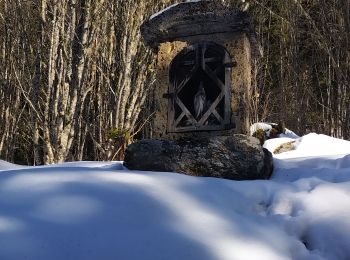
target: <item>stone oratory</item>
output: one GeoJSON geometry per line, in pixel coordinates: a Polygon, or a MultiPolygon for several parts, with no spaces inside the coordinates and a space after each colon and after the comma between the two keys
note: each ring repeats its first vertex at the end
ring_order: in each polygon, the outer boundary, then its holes
{"type": "Polygon", "coordinates": [[[231,9],[214,1],[194,1],[173,5],[154,15],[142,25],[141,32],[145,43],[157,53],[156,80],[153,97],[156,113],[153,123],[153,138],[175,139],[193,135],[225,135],[235,133],[246,133],[250,124],[250,99],[255,77],[253,65],[259,49],[254,30],[249,16],[246,12],[236,9],[231,9]]]}
{"type": "Polygon", "coordinates": [[[250,103],[253,83],[255,85],[254,61],[258,56],[258,46],[253,28],[248,13],[235,9],[231,9],[212,1],[192,1],[171,6],[153,16],[142,25],[141,30],[144,41],[157,54],[156,81],[152,100],[155,110],[155,116],[152,123],[152,139],[147,139],[131,144],[125,152],[124,166],[133,170],[139,170],[183,173],[189,175],[222,178],[237,180],[264,179],[271,177],[273,166],[271,153],[261,146],[258,139],[243,134],[248,132],[251,114],[250,103]]]}

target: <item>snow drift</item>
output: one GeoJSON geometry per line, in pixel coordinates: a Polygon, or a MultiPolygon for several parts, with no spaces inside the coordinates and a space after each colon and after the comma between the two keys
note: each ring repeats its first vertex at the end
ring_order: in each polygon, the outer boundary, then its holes
{"type": "MultiPolygon", "coordinates": [[[[350,142],[311,133],[297,140],[296,150],[275,156],[275,173],[270,181],[234,181],[209,178],[192,177],[173,173],[127,171],[120,162],[107,163],[89,162],[70,163],[44,167],[22,167],[0,162],[0,259],[31,259],[35,260],[58,259],[191,259],[328,259],[350,259],[350,162],[350,142]]],[[[276,140],[271,139],[264,144],[268,148],[276,140]]]]}

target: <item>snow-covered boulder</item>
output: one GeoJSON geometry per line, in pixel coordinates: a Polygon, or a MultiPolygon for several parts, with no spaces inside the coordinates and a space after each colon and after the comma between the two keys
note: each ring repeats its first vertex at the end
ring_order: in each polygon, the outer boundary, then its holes
{"type": "Polygon", "coordinates": [[[125,152],[125,158],[124,165],[128,168],[134,170],[177,172],[189,175],[196,176],[214,177],[238,180],[261,179],[268,179],[271,175],[273,166],[271,153],[266,149],[261,147],[258,139],[249,136],[241,135],[236,135],[232,136],[218,136],[209,138],[188,138],[177,141],[155,140],[143,140],[130,145],[125,152]]]}

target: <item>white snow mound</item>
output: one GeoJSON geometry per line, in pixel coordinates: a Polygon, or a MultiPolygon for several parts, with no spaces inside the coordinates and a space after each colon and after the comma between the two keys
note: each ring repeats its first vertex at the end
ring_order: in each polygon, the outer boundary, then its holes
{"type": "MultiPolygon", "coordinates": [[[[275,157],[275,171],[271,180],[251,181],[236,181],[199,177],[192,177],[174,173],[138,172],[124,169],[121,162],[78,162],[45,167],[9,168],[0,173],[0,259],[60,260],[65,259],[104,260],[127,259],[220,259],[251,260],[258,259],[281,260],[285,259],[302,260],[327,260],[350,259],[350,167],[349,142],[321,135],[311,134],[295,140],[299,140],[296,150],[275,157]]],[[[268,140],[267,146],[276,141],[268,140]]]]}

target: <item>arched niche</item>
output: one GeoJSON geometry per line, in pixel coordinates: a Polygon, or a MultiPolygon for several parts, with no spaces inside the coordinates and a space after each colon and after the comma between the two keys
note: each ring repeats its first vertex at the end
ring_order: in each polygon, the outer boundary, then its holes
{"type": "Polygon", "coordinates": [[[201,42],[185,48],[175,57],[171,63],[169,71],[169,93],[163,96],[169,99],[168,106],[168,132],[183,132],[198,131],[221,130],[229,129],[235,127],[231,121],[231,71],[234,65],[228,52],[224,47],[214,43],[208,42],[201,42]]]}

